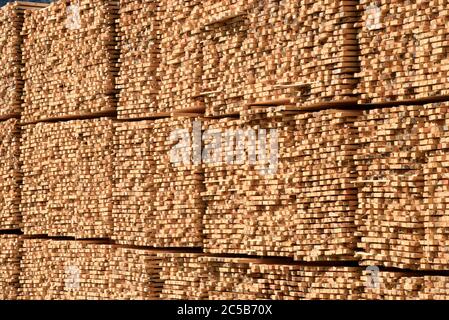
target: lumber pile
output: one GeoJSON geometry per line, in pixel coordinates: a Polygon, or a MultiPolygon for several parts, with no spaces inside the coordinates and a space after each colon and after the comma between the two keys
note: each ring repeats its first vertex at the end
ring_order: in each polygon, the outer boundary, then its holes
{"type": "Polygon", "coordinates": [[[198,0],[165,0],[160,1],[161,11],[161,20],[160,24],[161,36],[161,58],[157,73],[158,77],[161,80],[158,98],[158,112],[169,112],[175,110],[193,107],[202,107],[202,99],[199,97],[201,93],[202,53],[202,46],[199,27],[199,21],[201,17],[201,11],[202,1],[198,0]]]}
{"type": "Polygon", "coordinates": [[[286,151],[284,145],[292,142],[293,125],[278,117],[269,118],[262,114],[250,123],[244,120],[224,119],[206,122],[206,131],[203,136],[205,152],[208,156],[204,161],[206,191],[203,195],[207,205],[204,221],[204,246],[207,253],[244,254],[266,256],[293,256],[293,248],[295,207],[294,198],[288,190],[289,186],[283,179],[288,168],[283,165],[286,151]],[[260,157],[264,152],[266,157],[260,157]]]}
{"type": "Polygon", "coordinates": [[[252,109],[240,120],[225,119],[208,122],[207,127],[213,139],[221,138],[223,146],[213,161],[204,163],[206,191],[203,196],[208,203],[204,220],[205,250],[211,253],[223,253],[294,257],[299,260],[353,260],[357,239],[354,234],[356,230],[354,219],[357,202],[357,189],[353,183],[357,177],[355,172],[353,157],[356,152],[355,140],[357,133],[354,123],[360,112],[328,110],[317,113],[308,113],[292,116],[277,112],[275,108],[252,109]],[[251,160],[251,154],[257,154],[255,161],[251,160]],[[242,138],[238,138],[240,129],[242,138]]]}
{"type": "Polygon", "coordinates": [[[423,252],[423,257],[420,262],[420,269],[441,270],[448,270],[449,264],[449,222],[447,212],[448,206],[449,184],[448,176],[449,168],[448,160],[449,158],[449,129],[447,124],[449,117],[449,102],[426,105],[420,108],[420,116],[426,120],[419,132],[419,152],[424,153],[426,161],[423,167],[424,186],[423,195],[423,205],[421,211],[421,219],[425,232],[424,238],[421,243],[423,252]]]}
{"type": "Polygon", "coordinates": [[[420,292],[419,298],[423,300],[449,300],[449,276],[424,276],[423,283],[422,292],[420,292]]]}
{"type": "Polygon", "coordinates": [[[24,10],[31,10],[45,7],[47,4],[40,3],[22,2],[15,2],[4,5],[0,10],[0,62],[2,66],[0,73],[0,77],[2,80],[0,84],[0,119],[4,119],[11,116],[16,116],[20,114],[21,110],[23,88],[22,61],[22,44],[23,40],[21,33],[24,20],[24,10]]]}
{"type": "Polygon", "coordinates": [[[357,151],[356,139],[357,135],[357,129],[354,124],[360,114],[358,111],[329,110],[316,113],[302,114],[295,117],[294,145],[289,149],[289,161],[294,170],[288,177],[292,187],[296,192],[297,212],[295,221],[296,233],[295,259],[312,261],[323,260],[354,260],[354,252],[358,239],[355,234],[356,229],[355,220],[355,212],[357,205],[357,190],[354,180],[358,177],[355,171],[354,156],[357,151]]]}
{"type": "Polygon", "coordinates": [[[114,204],[113,212],[114,230],[113,238],[122,244],[127,244],[156,247],[202,247],[202,218],[204,210],[204,205],[201,196],[203,189],[203,176],[200,158],[198,162],[193,160],[194,153],[201,157],[200,147],[201,137],[196,137],[193,133],[197,124],[197,133],[201,136],[201,123],[189,118],[175,118],[152,121],[144,121],[125,123],[116,123],[115,128],[115,146],[116,150],[113,200],[114,204]]]}
{"type": "Polygon", "coordinates": [[[116,300],[153,300],[159,298],[162,288],[160,277],[161,269],[161,259],[157,258],[157,253],[147,250],[114,246],[112,257],[109,264],[110,272],[110,286],[112,295],[110,298],[116,300]]]}
{"type": "Polygon", "coordinates": [[[362,265],[382,265],[388,267],[396,267],[406,269],[416,269],[419,265],[423,252],[421,245],[424,235],[424,227],[422,219],[424,183],[423,170],[425,156],[419,149],[420,134],[425,123],[425,119],[420,116],[420,106],[403,106],[405,107],[388,108],[366,111],[358,124],[360,146],[356,159],[359,187],[359,202],[356,221],[361,239],[359,246],[362,252],[362,265]]]}
{"type": "Polygon", "coordinates": [[[299,106],[306,104],[318,104],[331,101],[354,101],[353,91],[356,85],[354,74],[359,71],[357,33],[355,26],[359,16],[355,1],[331,1],[327,0],[315,1],[310,0],[281,2],[268,0],[260,2],[251,15],[250,20],[252,32],[247,46],[252,49],[250,66],[254,66],[249,74],[251,80],[245,93],[248,100],[256,101],[278,99],[288,99],[299,106]]]}
{"type": "Polygon", "coordinates": [[[19,210],[21,173],[19,159],[20,155],[19,143],[20,145],[20,130],[17,119],[11,119],[6,121],[0,121],[0,230],[8,230],[19,229],[21,226],[21,215],[19,210]]]}
{"type": "Polygon", "coordinates": [[[110,299],[111,295],[109,283],[110,275],[108,266],[112,256],[112,246],[100,242],[90,241],[62,241],[38,239],[24,239],[23,246],[20,279],[20,299],[27,300],[87,300],[110,299]]]}
{"type": "Polygon", "coordinates": [[[359,13],[354,2],[346,1],[288,1],[263,0],[259,1],[228,1],[224,4],[205,4],[204,59],[204,68],[203,80],[206,86],[206,115],[221,116],[238,112],[244,102],[269,102],[295,104],[299,107],[305,104],[316,104],[339,101],[354,102],[356,98],[353,92],[356,87],[355,73],[359,71],[357,35],[355,24],[358,20],[359,13]]]}
{"type": "Polygon", "coordinates": [[[449,103],[436,103],[420,106],[403,106],[366,111],[358,124],[360,148],[356,159],[359,187],[359,204],[357,212],[357,223],[361,241],[359,245],[364,265],[379,265],[409,269],[436,270],[447,270],[448,245],[449,241],[448,233],[449,228],[446,217],[447,179],[447,156],[449,131],[446,124],[449,113],[449,103]]]}
{"type": "Polygon", "coordinates": [[[160,264],[161,269],[160,274],[160,280],[163,285],[160,297],[161,299],[170,300],[205,300],[207,292],[202,289],[204,273],[203,275],[204,263],[200,258],[203,254],[172,252],[163,252],[157,254],[157,258],[161,259],[160,264]]]}
{"type": "Polygon", "coordinates": [[[449,43],[447,39],[448,33],[446,26],[449,15],[449,11],[445,9],[449,3],[445,0],[394,2],[383,0],[377,1],[375,5],[371,0],[361,0],[360,5],[363,14],[360,26],[359,40],[361,51],[361,71],[357,76],[360,80],[357,91],[361,96],[361,101],[365,103],[376,103],[418,99],[449,94],[449,89],[447,84],[449,59],[448,52],[449,43]]]}
{"type": "Polygon", "coordinates": [[[76,118],[83,115],[102,114],[116,110],[116,98],[115,77],[118,71],[118,49],[115,22],[118,17],[119,2],[106,0],[82,0],[70,2],[60,0],[50,4],[47,8],[35,11],[26,11],[23,33],[24,43],[23,47],[24,75],[24,101],[23,122],[33,122],[53,118],[76,118]]]}
{"type": "Polygon", "coordinates": [[[381,271],[377,274],[374,274],[364,269],[362,277],[362,281],[365,287],[363,295],[363,299],[370,300],[416,300],[422,298],[426,287],[424,285],[425,282],[423,277],[417,274],[402,272],[381,271]]]}
{"type": "Polygon", "coordinates": [[[203,9],[201,19],[201,33],[203,48],[203,59],[202,82],[203,97],[207,107],[207,115],[214,116],[232,114],[240,111],[244,97],[244,85],[247,79],[249,66],[247,65],[248,51],[244,45],[250,30],[250,25],[248,17],[248,12],[256,1],[240,0],[218,1],[209,0],[203,2],[203,9]]]}
{"type": "Polygon", "coordinates": [[[266,259],[247,259],[208,257],[204,257],[207,269],[207,279],[204,283],[209,293],[208,300],[267,300],[330,299],[334,300],[355,299],[359,297],[362,289],[360,281],[361,272],[359,268],[341,267],[318,267],[284,264],[266,259]]]}
{"type": "Polygon", "coordinates": [[[0,235],[0,300],[13,300],[17,299],[19,284],[20,262],[21,256],[20,252],[22,241],[20,237],[16,235],[0,235]]]}
{"type": "Polygon", "coordinates": [[[117,81],[117,88],[121,89],[119,95],[118,112],[119,118],[138,118],[150,116],[158,112],[157,96],[160,84],[157,74],[157,70],[160,60],[160,43],[161,39],[160,20],[160,6],[159,1],[151,0],[140,1],[126,0],[120,0],[120,13],[119,32],[121,43],[120,68],[119,77],[117,81]]]}
{"type": "Polygon", "coordinates": [[[112,209],[113,145],[113,131],[112,120],[105,118],[89,120],[77,120],[65,122],[49,123],[40,123],[23,127],[21,151],[21,158],[23,174],[23,183],[21,204],[20,208],[23,216],[24,232],[29,235],[69,236],[79,238],[108,238],[112,231],[112,220],[111,213],[112,209]]]}

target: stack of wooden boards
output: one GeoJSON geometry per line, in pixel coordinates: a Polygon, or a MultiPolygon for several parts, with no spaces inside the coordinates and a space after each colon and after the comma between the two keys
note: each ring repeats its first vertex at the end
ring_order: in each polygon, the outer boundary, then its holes
{"type": "Polygon", "coordinates": [[[358,123],[360,148],[356,160],[360,186],[357,216],[362,261],[366,265],[379,265],[406,269],[447,270],[448,262],[449,226],[446,213],[446,206],[448,190],[447,173],[447,155],[449,147],[449,103],[435,103],[422,106],[408,106],[380,109],[365,112],[363,119],[358,123]]]}
{"type": "Polygon", "coordinates": [[[357,241],[355,234],[355,211],[357,204],[357,190],[354,182],[357,178],[353,158],[357,148],[356,143],[357,131],[354,124],[360,112],[331,110],[292,116],[273,111],[280,107],[264,108],[259,113],[250,108],[248,115],[239,120],[222,119],[208,122],[206,127],[214,141],[210,142],[213,147],[218,138],[223,142],[214,161],[204,163],[206,191],[204,195],[208,203],[204,219],[205,251],[212,253],[223,253],[294,257],[299,260],[353,260],[357,241]]]}
{"type": "Polygon", "coordinates": [[[217,116],[238,113],[242,105],[244,97],[244,87],[249,75],[248,55],[250,51],[244,46],[251,29],[248,17],[248,12],[258,0],[240,0],[218,1],[209,0],[203,2],[203,9],[201,19],[201,32],[203,51],[202,88],[207,109],[207,115],[217,116]]]}
{"type": "Polygon", "coordinates": [[[425,159],[419,149],[419,139],[420,129],[426,121],[420,117],[420,106],[415,106],[380,109],[365,112],[363,119],[358,124],[360,149],[356,159],[359,187],[359,202],[357,214],[357,221],[361,238],[360,246],[365,253],[362,257],[365,264],[370,265],[380,265],[410,269],[417,268],[423,255],[421,243],[424,233],[422,218],[423,190],[423,180],[422,169],[425,159]]]}
{"type": "Polygon", "coordinates": [[[372,300],[449,300],[449,277],[445,276],[431,275],[424,275],[419,273],[391,271],[381,271],[374,278],[371,272],[363,271],[362,282],[364,282],[366,287],[362,298],[372,300]]]}
{"type": "Polygon", "coordinates": [[[201,107],[201,99],[197,99],[201,92],[202,54],[202,47],[199,27],[199,23],[201,16],[202,1],[198,0],[160,0],[161,12],[160,26],[161,30],[161,56],[160,63],[157,74],[160,79],[160,90],[158,98],[158,112],[164,112],[193,107],[201,107]]]}
{"type": "Polygon", "coordinates": [[[14,2],[8,4],[1,8],[0,13],[0,63],[2,67],[0,71],[0,103],[0,119],[5,119],[12,116],[18,116],[22,109],[23,77],[22,70],[22,45],[23,39],[21,34],[24,18],[24,9],[31,10],[46,7],[48,4],[25,2],[14,2]]]}
{"type": "Polygon", "coordinates": [[[425,98],[436,96],[449,95],[449,89],[447,82],[449,71],[449,47],[447,22],[449,18],[449,12],[446,8],[449,4],[448,0],[411,1],[405,2],[382,0],[374,2],[370,0],[361,0],[360,5],[363,15],[358,36],[361,49],[361,72],[357,75],[360,81],[357,92],[361,95],[361,101],[365,103],[377,103],[425,98]]]}
{"type": "Polygon", "coordinates": [[[323,299],[359,299],[363,290],[360,280],[360,269],[356,267],[304,266],[292,264],[279,264],[279,261],[267,259],[246,259],[211,257],[202,257],[206,269],[204,273],[205,279],[203,285],[208,293],[208,300],[248,300],[323,299]]]}
{"type": "MultiPolygon", "coordinates": [[[[199,259],[200,254],[126,248],[95,241],[62,241],[39,239],[25,239],[23,244],[20,279],[20,299],[84,300],[90,299],[199,299],[205,296],[199,291],[200,279],[203,274],[203,268],[199,259]]],[[[11,254],[6,248],[1,255],[11,254]]],[[[10,271],[11,276],[18,275],[10,271]]],[[[4,242],[2,238],[2,248],[4,242]]]]}
{"type": "Polygon", "coordinates": [[[113,198],[114,205],[113,210],[114,239],[119,243],[155,247],[202,247],[202,219],[204,208],[201,193],[204,189],[201,162],[201,123],[189,118],[173,118],[153,121],[141,121],[115,124],[115,138],[114,142],[116,153],[114,166],[115,174],[114,178],[115,184],[113,198]],[[194,152],[199,158],[194,162],[194,152]]]}
{"type": "Polygon", "coordinates": [[[19,299],[32,300],[72,300],[111,299],[111,292],[109,283],[110,275],[109,266],[112,256],[112,249],[110,245],[98,243],[94,241],[59,241],[39,239],[25,239],[23,244],[20,279],[20,294],[19,299]]]}
{"type": "Polygon", "coordinates": [[[329,102],[342,102],[349,103],[357,100],[353,92],[356,86],[354,74],[359,71],[357,35],[355,24],[360,17],[355,2],[349,1],[310,0],[294,1],[259,0],[249,1],[238,1],[234,0],[219,4],[215,1],[206,1],[204,5],[203,23],[204,53],[203,90],[206,94],[206,114],[212,116],[221,116],[238,112],[244,103],[258,103],[274,102],[295,104],[299,107],[311,104],[321,104],[329,102]]]}
{"type": "Polygon", "coordinates": [[[150,0],[139,1],[129,0],[120,0],[120,10],[119,33],[121,42],[120,71],[119,77],[117,81],[117,86],[120,90],[119,97],[118,112],[119,118],[140,118],[153,115],[158,112],[157,95],[159,92],[160,81],[157,75],[157,70],[160,60],[160,43],[161,39],[160,22],[160,1],[150,0]]]}
{"type": "Polygon", "coordinates": [[[0,230],[9,230],[20,229],[21,225],[21,215],[19,210],[21,173],[19,157],[20,157],[20,151],[19,147],[20,139],[20,129],[18,125],[18,120],[14,119],[10,119],[5,121],[0,121],[0,230]]]}
{"type": "Polygon", "coordinates": [[[32,235],[67,236],[79,238],[106,238],[111,236],[112,228],[112,214],[113,142],[113,129],[112,120],[105,118],[88,120],[76,120],[64,122],[46,123],[41,123],[23,126],[21,146],[21,157],[23,176],[22,196],[20,209],[22,214],[25,234],[32,235]]]}
{"type": "Polygon", "coordinates": [[[52,118],[77,117],[89,114],[99,114],[114,111],[116,107],[116,98],[115,77],[118,71],[118,50],[115,26],[118,15],[119,2],[115,1],[103,0],[80,0],[75,2],[58,1],[51,4],[45,9],[25,12],[25,19],[23,31],[24,43],[23,47],[24,75],[25,84],[24,89],[24,108],[21,119],[26,122],[32,122],[52,118]]]}
{"type": "Polygon", "coordinates": [[[22,241],[20,237],[16,235],[0,235],[0,300],[12,300],[17,298],[19,285],[20,261],[20,250],[22,241]]]}

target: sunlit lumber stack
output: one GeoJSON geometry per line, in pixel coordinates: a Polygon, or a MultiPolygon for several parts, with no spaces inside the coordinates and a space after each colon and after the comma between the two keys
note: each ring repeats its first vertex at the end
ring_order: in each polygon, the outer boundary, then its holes
{"type": "Polygon", "coordinates": [[[174,118],[154,121],[145,121],[126,123],[118,123],[115,127],[115,145],[116,149],[115,170],[114,207],[113,211],[114,225],[114,233],[113,238],[120,243],[156,247],[202,247],[202,218],[204,210],[204,205],[201,197],[204,179],[201,166],[201,122],[188,118],[174,118]],[[194,161],[194,153],[199,158],[194,161]]]}
{"type": "Polygon", "coordinates": [[[425,235],[422,243],[423,257],[420,264],[420,269],[439,270],[448,270],[449,264],[449,227],[448,208],[449,182],[448,178],[449,168],[449,102],[426,105],[420,108],[420,116],[426,120],[419,132],[419,151],[425,154],[425,163],[423,167],[424,185],[423,200],[424,204],[421,210],[421,217],[425,231],[425,235]]]}
{"type": "Polygon", "coordinates": [[[304,280],[307,284],[307,288],[306,300],[355,300],[360,299],[363,289],[364,284],[360,281],[361,271],[359,267],[321,266],[319,267],[312,266],[308,267],[304,267],[304,280]]]}
{"type": "Polygon", "coordinates": [[[20,141],[20,130],[16,118],[4,121],[0,121],[0,230],[6,230],[19,229],[21,226],[21,216],[19,211],[21,174],[20,165],[20,151],[19,147],[20,141]]]}
{"type": "Polygon", "coordinates": [[[291,265],[280,265],[264,263],[264,260],[256,259],[205,257],[202,259],[206,265],[206,279],[203,283],[208,294],[207,300],[248,300],[297,299],[304,298],[307,288],[301,277],[303,274],[300,267],[291,265]]]}
{"type": "Polygon", "coordinates": [[[358,134],[354,123],[360,115],[359,111],[339,110],[328,110],[315,113],[308,113],[299,115],[295,117],[294,145],[287,149],[292,174],[288,177],[289,187],[293,188],[296,197],[297,213],[295,217],[295,230],[296,234],[295,259],[312,261],[321,260],[353,260],[356,246],[358,240],[356,236],[355,213],[357,206],[357,189],[354,182],[357,178],[355,170],[354,157],[357,151],[356,139],[358,134]]]}
{"type": "Polygon", "coordinates": [[[317,104],[333,101],[354,101],[353,91],[356,85],[354,74],[359,71],[357,35],[355,24],[358,20],[359,13],[356,7],[356,2],[343,0],[335,1],[326,0],[320,1],[307,0],[297,1],[281,1],[270,0],[256,2],[253,10],[249,12],[250,33],[248,41],[244,45],[248,51],[249,67],[247,74],[249,80],[245,93],[246,100],[252,102],[285,99],[300,106],[307,104],[317,104]]]}
{"type": "Polygon", "coordinates": [[[48,4],[26,2],[15,2],[7,4],[0,9],[0,62],[2,66],[0,73],[0,77],[2,80],[0,84],[0,119],[12,116],[17,116],[21,113],[21,108],[23,88],[22,59],[22,45],[23,39],[21,34],[24,18],[24,10],[32,10],[45,7],[48,4]]]}
{"type": "Polygon", "coordinates": [[[0,235],[0,300],[13,300],[17,299],[19,284],[20,262],[22,241],[19,235],[0,235]]]}
{"type": "Polygon", "coordinates": [[[353,267],[332,267],[304,266],[292,264],[285,264],[268,259],[250,259],[203,257],[208,271],[204,274],[208,277],[204,284],[208,293],[208,299],[231,300],[283,300],[314,299],[335,300],[356,299],[361,296],[362,286],[360,281],[361,273],[359,268],[353,267]]]}
{"type": "Polygon", "coordinates": [[[446,276],[425,276],[423,281],[423,285],[420,292],[419,299],[428,300],[449,300],[449,278],[446,274],[446,276]]]}
{"type": "Polygon", "coordinates": [[[356,157],[359,188],[359,202],[357,212],[357,224],[361,239],[359,246],[361,250],[362,265],[379,265],[409,269],[417,268],[423,255],[422,241],[424,240],[423,207],[423,197],[424,185],[423,166],[426,160],[425,153],[419,149],[420,140],[425,131],[426,118],[422,117],[420,113],[421,106],[408,106],[365,111],[364,115],[358,123],[360,148],[356,157]]]}
{"type": "Polygon", "coordinates": [[[160,25],[161,33],[161,60],[157,74],[161,81],[161,86],[158,98],[158,112],[165,112],[192,107],[202,107],[200,95],[202,93],[201,88],[202,58],[202,47],[199,26],[199,22],[201,15],[201,11],[202,1],[198,0],[164,0],[160,1],[161,15],[161,21],[160,25]]]}
{"type": "Polygon", "coordinates": [[[424,293],[424,291],[428,291],[432,288],[432,284],[426,289],[429,284],[424,281],[424,277],[411,273],[401,272],[381,271],[377,273],[371,272],[373,271],[363,270],[362,281],[364,286],[363,299],[372,300],[413,300],[420,299],[424,293]]]}
{"type": "Polygon", "coordinates": [[[82,0],[69,2],[62,0],[58,0],[42,10],[26,11],[23,33],[24,39],[23,53],[24,69],[24,102],[23,121],[29,122],[52,118],[77,117],[81,115],[105,113],[115,110],[116,104],[115,77],[117,73],[118,48],[115,26],[118,15],[119,1],[101,0],[82,0]]]}
{"type": "Polygon", "coordinates": [[[204,154],[208,156],[204,161],[206,191],[204,195],[207,205],[204,221],[204,245],[207,253],[247,254],[265,256],[293,256],[293,249],[295,206],[295,195],[291,194],[288,183],[284,179],[289,169],[284,160],[286,149],[292,143],[294,128],[291,121],[277,117],[269,118],[264,114],[251,116],[251,122],[241,119],[222,119],[207,122],[204,143],[204,154]],[[261,156],[265,152],[265,157],[261,156]]]}
{"type": "Polygon", "coordinates": [[[33,235],[70,236],[80,238],[104,238],[110,236],[112,229],[112,219],[111,215],[112,207],[112,193],[113,133],[112,120],[105,118],[90,120],[80,120],[52,123],[40,123],[23,127],[21,151],[21,160],[23,164],[23,183],[21,205],[25,234],[33,235]]]}
{"type": "Polygon", "coordinates": [[[363,14],[360,26],[359,40],[361,49],[361,71],[358,75],[360,82],[357,92],[361,94],[361,101],[375,103],[416,99],[449,94],[449,87],[447,83],[449,63],[448,47],[449,49],[447,22],[449,15],[447,8],[449,4],[448,0],[412,1],[407,2],[382,0],[374,2],[370,0],[362,0],[359,5],[363,14]]]}
{"type": "Polygon", "coordinates": [[[29,300],[75,300],[110,299],[111,295],[109,281],[110,277],[109,266],[112,255],[112,246],[100,242],[43,240],[33,239],[24,240],[21,264],[20,283],[20,299],[29,300]]]}
{"type": "Polygon", "coordinates": [[[218,1],[209,0],[203,2],[203,10],[201,20],[201,32],[203,47],[203,63],[202,86],[204,94],[204,100],[207,106],[207,114],[211,116],[232,114],[240,111],[244,97],[244,85],[248,76],[247,51],[244,44],[247,39],[250,28],[248,17],[248,12],[257,1],[251,0],[240,0],[218,1]]]}
{"type": "Polygon", "coordinates": [[[160,297],[161,299],[170,300],[202,300],[207,297],[207,293],[202,290],[201,286],[204,280],[204,263],[200,258],[203,254],[187,253],[163,252],[157,254],[157,258],[161,260],[160,264],[161,268],[160,275],[160,280],[163,285],[160,297]]]}
{"type": "Polygon", "coordinates": [[[157,96],[159,88],[159,80],[157,76],[157,69],[159,65],[160,57],[160,10],[159,1],[151,0],[140,1],[126,0],[120,0],[120,12],[119,33],[121,42],[120,69],[120,75],[117,81],[118,86],[121,90],[119,96],[118,112],[120,118],[139,118],[151,115],[158,112],[157,106],[157,96]]]}
{"type": "Polygon", "coordinates": [[[357,201],[356,175],[353,157],[357,149],[355,142],[357,132],[354,123],[360,113],[355,111],[339,111],[333,110],[289,116],[280,114],[275,108],[266,108],[261,112],[255,112],[253,108],[241,120],[225,119],[208,122],[207,128],[210,132],[211,139],[204,148],[216,145],[217,138],[221,138],[221,146],[213,159],[204,163],[206,190],[204,196],[208,204],[204,220],[205,248],[207,252],[294,257],[299,260],[353,260],[357,241],[354,218],[357,201]]]}
{"type": "Polygon", "coordinates": [[[112,296],[109,298],[120,300],[150,300],[159,299],[162,289],[162,281],[160,280],[161,266],[161,259],[157,257],[157,253],[148,250],[133,248],[123,248],[115,245],[109,265],[110,271],[110,285],[112,296]]]}

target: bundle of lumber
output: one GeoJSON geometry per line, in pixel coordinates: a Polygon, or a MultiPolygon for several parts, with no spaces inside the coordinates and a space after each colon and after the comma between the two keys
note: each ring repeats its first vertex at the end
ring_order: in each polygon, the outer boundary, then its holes
{"type": "Polygon", "coordinates": [[[21,109],[23,88],[22,61],[22,44],[23,40],[21,33],[24,20],[24,10],[31,10],[45,7],[48,4],[25,2],[15,2],[7,4],[0,9],[0,61],[2,68],[0,71],[0,77],[2,80],[0,84],[0,119],[4,119],[10,117],[20,115],[21,109]]]}
{"type": "Polygon", "coordinates": [[[414,300],[419,299],[426,289],[424,277],[420,276],[417,274],[403,272],[381,271],[375,274],[370,271],[363,270],[362,281],[365,287],[364,293],[362,298],[368,300],[414,300]]]}
{"type": "Polygon", "coordinates": [[[133,248],[127,248],[114,246],[112,257],[109,263],[110,273],[110,277],[111,299],[120,300],[150,300],[159,299],[162,288],[160,277],[161,271],[161,259],[157,257],[157,253],[149,250],[133,248]]]}
{"type": "Polygon", "coordinates": [[[280,107],[266,108],[250,108],[241,120],[224,119],[208,122],[207,127],[215,138],[221,139],[222,143],[218,156],[204,164],[206,191],[203,195],[208,203],[204,220],[205,248],[207,252],[294,257],[299,260],[353,260],[357,241],[354,217],[357,204],[357,189],[353,183],[357,177],[353,158],[357,148],[355,142],[357,131],[354,124],[360,112],[331,110],[314,113],[306,113],[293,116],[276,111],[280,107]]]}
{"type": "Polygon", "coordinates": [[[355,23],[360,19],[355,2],[348,1],[310,0],[294,1],[256,0],[254,1],[229,1],[204,5],[204,68],[203,80],[206,86],[206,114],[212,116],[221,116],[238,112],[242,101],[253,103],[257,102],[288,103],[300,106],[307,104],[320,104],[330,102],[355,102],[357,99],[353,92],[356,87],[355,73],[359,71],[357,33],[355,23]]]}
{"type": "Polygon", "coordinates": [[[76,300],[111,299],[111,294],[109,282],[110,276],[109,265],[112,255],[112,249],[110,245],[94,241],[62,241],[39,239],[24,239],[20,278],[20,299],[27,300],[76,300]]]}
{"type": "Polygon", "coordinates": [[[380,103],[390,101],[399,101],[426,98],[434,96],[449,95],[449,87],[447,83],[449,67],[449,49],[447,22],[449,18],[449,11],[445,9],[449,4],[448,0],[410,1],[406,2],[398,1],[379,0],[374,3],[370,0],[361,0],[360,9],[364,12],[360,25],[359,41],[361,52],[361,72],[356,76],[361,80],[357,90],[361,97],[361,101],[365,103],[380,103]]]}
{"type": "Polygon", "coordinates": [[[201,123],[189,118],[174,118],[151,121],[142,121],[126,123],[116,123],[115,128],[115,146],[116,150],[115,165],[115,185],[113,195],[114,205],[113,209],[114,229],[113,238],[122,244],[127,244],[156,247],[202,247],[202,218],[204,210],[204,205],[200,194],[204,188],[203,183],[204,179],[201,166],[201,123]],[[194,161],[194,153],[200,157],[198,161],[194,161]]]}
{"type": "Polygon", "coordinates": [[[24,108],[22,116],[25,122],[30,122],[53,118],[76,118],[83,115],[102,114],[114,111],[116,107],[116,98],[115,77],[118,71],[118,49],[115,22],[118,17],[119,2],[107,0],[83,0],[71,1],[59,0],[51,4],[45,9],[25,12],[25,19],[23,32],[24,42],[23,48],[24,74],[24,108]]]}
{"type": "Polygon", "coordinates": [[[420,108],[420,117],[426,120],[419,132],[419,152],[424,154],[425,163],[423,166],[424,188],[423,193],[423,205],[421,209],[421,219],[425,232],[424,238],[421,243],[423,252],[423,257],[420,264],[420,269],[439,270],[448,270],[449,264],[449,221],[447,212],[449,200],[449,182],[448,178],[449,168],[449,129],[448,125],[449,121],[449,102],[426,105],[420,108]]]}
{"type": "Polygon", "coordinates": [[[425,276],[423,280],[423,285],[421,293],[420,291],[419,299],[426,300],[449,300],[449,278],[446,274],[446,276],[425,276]]]}
{"type": "Polygon", "coordinates": [[[158,112],[157,96],[159,88],[160,82],[157,76],[157,70],[160,60],[160,42],[161,38],[160,23],[160,2],[153,0],[136,1],[130,0],[120,0],[120,13],[119,32],[121,43],[120,68],[119,77],[117,81],[117,88],[121,89],[119,96],[118,112],[119,118],[140,118],[153,115],[158,112]]]}
{"type": "Polygon", "coordinates": [[[356,221],[361,239],[360,244],[362,265],[382,265],[388,267],[396,267],[406,269],[415,269],[419,266],[423,253],[421,244],[424,236],[424,227],[422,219],[424,183],[423,166],[426,160],[425,155],[419,148],[420,133],[424,133],[426,119],[420,116],[420,106],[406,106],[404,107],[388,108],[365,111],[363,116],[357,124],[359,131],[359,149],[356,159],[359,187],[357,217],[356,221]]]}
{"type": "Polygon", "coordinates": [[[252,32],[246,45],[251,49],[250,60],[251,68],[249,74],[250,81],[245,92],[245,97],[251,101],[286,99],[300,106],[306,104],[318,104],[328,102],[346,101],[351,102],[356,100],[353,94],[356,84],[354,74],[359,71],[357,33],[355,24],[359,18],[356,2],[340,0],[336,1],[325,0],[315,1],[311,0],[291,1],[262,0],[255,8],[249,17],[252,32]]]}
{"type": "Polygon", "coordinates": [[[104,238],[109,237],[112,231],[112,189],[113,167],[113,131],[112,120],[105,118],[89,120],[80,120],[52,123],[40,123],[23,127],[21,151],[21,158],[23,174],[23,183],[21,204],[20,208],[23,215],[24,233],[31,235],[70,236],[78,238],[104,238]]]}
{"type": "Polygon", "coordinates": [[[204,260],[207,268],[206,279],[204,283],[208,293],[208,300],[271,300],[276,299],[281,300],[304,299],[307,288],[301,277],[303,274],[301,267],[293,265],[281,265],[260,259],[225,258],[211,257],[205,257],[204,260]]]}
{"type": "Polygon", "coordinates": [[[244,119],[225,119],[209,121],[206,124],[204,155],[208,149],[211,155],[204,162],[206,192],[203,195],[207,203],[204,219],[204,246],[207,253],[244,254],[266,256],[293,256],[294,220],[296,215],[294,194],[292,195],[288,182],[284,180],[288,171],[286,152],[293,139],[294,125],[285,118],[279,117],[268,118],[265,114],[252,117],[252,122],[244,119]]]}
{"type": "Polygon", "coordinates": [[[20,236],[14,235],[0,235],[0,300],[13,300],[17,299],[19,284],[20,262],[22,241],[20,236]]]}
{"type": "Polygon", "coordinates": [[[21,173],[19,157],[20,159],[20,129],[16,119],[11,119],[6,121],[0,121],[0,230],[8,230],[19,229],[21,226],[21,216],[19,210],[21,173]]]}
{"type": "Polygon", "coordinates": [[[288,149],[289,160],[292,172],[288,177],[296,196],[297,213],[295,221],[296,228],[295,251],[295,259],[302,259],[311,261],[322,260],[354,260],[354,252],[358,240],[356,236],[355,213],[357,206],[357,189],[354,181],[358,178],[355,169],[354,157],[357,151],[356,139],[357,133],[355,122],[361,113],[357,111],[331,110],[314,113],[306,113],[295,117],[294,144],[288,149]]]}
{"type": "Polygon", "coordinates": [[[204,100],[207,106],[207,115],[213,116],[233,114],[240,111],[244,97],[244,85],[248,76],[248,51],[244,44],[248,36],[250,29],[248,17],[248,11],[256,1],[252,0],[237,0],[219,1],[209,0],[203,2],[203,9],[201,17],[201,33],[203,48],[203,58],[202,85],[204,100]]]}
{"type": "Polygon", "coordinates": [[[199,25],[201,14],[202,1],[198,0],[160,0],[161,12],[160,26],[161,34],[161,59],[157,74],[161,81],[158,99],[158,112],[164,112],[193,107],[202,107],[201,91],[202,55],[202,46],[199,25]]]}
{"type": "Polygon", "coordinates": [[[202,257],[206,264],[207,271],[205,275],[207,279],[204,284],[209,294],[207,299],[216,300],[269,300],[328,299],[337,300],[359,298],[363,289],[360,281],[361,273],[359,268],[353,267],[324,267],[304,266],[292,264],[282,264],[275,260],[263,259],[250,259],[202,257]]]}
{"type": "Polygon", "coordinates": [[[204,281],[204,263],[201,259],[202,254],[192,253],[170,252],[162,252],[157,254],[157,258],[161,259],[160,264],[161,269],[160,274],[160,280],[163,286],[160,298],[168,300],[204,300],[207,296],[207,292],[205,292],[202,286],[204,281]]]}

